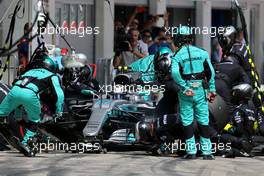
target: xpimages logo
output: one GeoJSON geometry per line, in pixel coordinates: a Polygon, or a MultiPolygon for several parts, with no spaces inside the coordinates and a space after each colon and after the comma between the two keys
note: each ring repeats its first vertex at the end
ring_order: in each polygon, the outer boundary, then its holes
{"type": "MultiPolygon", "coordinates": [[[[63,26],[61,27],[57,25],[55,26],[57,27],[52,26],[48,24],[47,27],[41,27],[40,33],[41,35],[46,34],[54,35],[53,34],[59,35],[57,34],[64,35],[77,35],[79,37],[84,37],[86,35],[96,35],[100,34],[100,28],[98,27],[85,26],[87,27],[80,26],[78,27],[73,26],[67,27],[63,26]]],[[[34,32],[37,32],[37,29],[34,28],[34,32]]]]}
{"type": "Polygon", "coordinates": [[[111,85],[99,85],[100,90],[98,91],[101,93],[112,93],[110,92],[119,93],[143,93],[145,95],[150,95],[151,92],[164,92],[165,90],[165,85],[139,85],[135,84],[125,85],[115,84],[115,83],[111,85]]]}
{"type": "MultiPolygon", "coordinates": [[[[210,35],[212,37],[216,37],[218,35],[224,34],[225,30],[225,27],[209,27],[205,26],[201,27],[195,26],[191,26],[189,27],[190,31],[188,31],[192,34],[197,35],[210,35]]],[[[166,32],[165,33],[172,36],[172,37],[178,34],[181,34],[182,31],[180,30],[183,25],[181,23],[179,26],[175,26],[165,27],[166,32]]]]}
{"type": "Polygon", "coordinates": [[[181,141],[177,142],[171,143],[163,143],[163,150],[169,151],[170,153],[174,153],[179,151],[185,151],[191,148],[195,148],[195,147],[199,150],[206,151],[210,150],[213,152],[211,153],[216,153],[218,151],[227,151],[231,150],[231,143],[212,143],[211,145],[209,144],[202,144],[198,143],[194,144],[187,144],[181,141]]]}
{"type": "Polygon", "coordinates": [[[39,151],[39,153],[45,152],[48,151],[76,151],[80,153],[89,152],[91,152],[100,151],[101,147],[102,146],[98,143],[68,143],[56,142],[52,142],[48,141],[47,143],[33,143],[33,150],[39,151]]]}

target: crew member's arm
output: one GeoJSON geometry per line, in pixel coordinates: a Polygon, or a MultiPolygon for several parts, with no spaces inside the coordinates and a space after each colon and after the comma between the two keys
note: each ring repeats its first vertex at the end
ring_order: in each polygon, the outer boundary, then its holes
{"type": "Polygon", "coordinates": [[[154,55],[150,55],[148,56],[147,56],[139,60],[137,60],[128,65],[133,71],[140,72],[149,72],[154,67],[153,63],[154,55]]]}
{"type": "Polygon", "coordinates": [[[242,112],[239,110],[235,110],[234,113],[234,121],[236,128],[235,134],[242,137],[245,133],[244,128],[244,124],[243,126],[244,121],[243,112],[242,112]]]}
{"type": "Polygon", "coordinates": [[[187,84],[185,80],[182,79],[180,72],[180,64],[175,56],[172,60],[172,64],[171,71],[173,80],[174,79],[177,84],[181,86],[182,90],[184,93],[188,90],[190,90],[190,88],[187,84]]]}
{"type": "Polygon", "coordinates": [[[52,76],[51,78],[54,91],[55,90],[57,98],[56,107],[56,113],[64,112],[63,111],[64,95],[64,93],[61,87],[60,80],[59,82],[59,77],[57,76],[52,76]]]}
{"type": "Polygon", "coordinates": [[[133,71],[137,72],[141,72],[142,74],[140,79],[144,82],[152,82],[156,81],[156,79],[154,75],[154,66],[153,61],[154,55],[150,55],[140,59],[139,59],[131,63],[129,66],[132,70],[133,71]]]}
{"type": "Polygon", "coordinates": [[[215,71],[211,63],[208,53],[206,51],[205,55],[205,59],[206,57],[204,64],[204,69],[207,79],[207,80],[209,84],[209,92],[215,93],[216,92],[215,83],[215,71]]]}

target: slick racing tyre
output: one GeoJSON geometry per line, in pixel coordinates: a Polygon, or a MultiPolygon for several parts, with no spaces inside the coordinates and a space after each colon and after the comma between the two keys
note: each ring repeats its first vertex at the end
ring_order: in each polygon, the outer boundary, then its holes
{"type": "Polygon", "coordinates": [[[210,122],[213,127],[218,131],[222,130],[226,124],[227,123],[228,115],[227,105],[226,104],[222,97],[219,95],[218,94],[213,102],[214,103],[209,103],[209,112],[210,122]]]}

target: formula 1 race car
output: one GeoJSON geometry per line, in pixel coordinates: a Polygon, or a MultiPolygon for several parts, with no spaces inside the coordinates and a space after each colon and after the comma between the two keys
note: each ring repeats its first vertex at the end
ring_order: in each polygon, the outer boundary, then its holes
{"type": "MultiPolygon", "coordinates": [[[[142,140],[138,137],[136,125],[140,122],[151,122],[156,121],[159,117],[156,116],[155,111],[157,103],[157,100],[153,99],[155,92],[150,92],[151,84],[139,82],[137,81],[141,74],[127,69],[117,74],[114,79],[114,90],[110,94],[113,98],[108,98],[96,100],[92,108],[91,107],[92,112],[87,124],[83,130],[83,135],[86,141],[99,141],[105,144],[142,144],[142,140]],[[130,92],[126,90],[124,91],[127,85],[134,87],[134,86],[138,87],[147,85],[149,89],[145,90],[147,94],[141,91],[130,92]]],[[[214,102],[209,104],[210,114],[210,120],[211,126],[218,131],[225,126],[227,119],[227,108],[223,99],[219,95],[214,102]]]]}
{"type": "MultiPolygon", "coordinates": [[[[91,143],[100,143],[100,149],[98,152],[102,151],[104,147],[110,144],[129,145],[142,144],[140,140],[136,138],[136,124],[141,121],[152,121],[156,119],[155,112],[156,100],[151,98],[153,93],[150,90],[151,86],[137,81],[140,76],[140,73],[127,70],[128,71],[118,73],[113,80],[112,91],[102,93],[97,90],[90,90],[90,95],[84,96],[74,91],[65,89],[65,106],[63,114],[60,119],[54,119],[52,115],[54,111],[54,106],[49,102],[56,102],[52,100],[46,100],[42,98],[43,102],[42,111],[43,111],[41,125],[40,123],[39,130],[38,141],[46,141],[50,140],[55,142],[76,143],[80,142],[91,143]],[[146,89],[142,90],[142,86],[148,87],[146,89]],[[137,89],[141,88],[139,92],[137,89]]],[[[222,129],[226,122],[226,107],[225,103],[219,95],[215,102],[209,105],[212,125],[217,129],[222,129]]],[[[16,125],[15,126],[14,118],[10,118],[8,128],[4,128],[12,131],[12,135],[6,136],[6,138],[10,138],[16,137],[16,141],[23,138],[23,121],[16,125]]],[[[11,141],[11,145],[17,147],[14,141],[11,141]]],[[[2,97],[9,91],[7,90],[2,94],[2,97]]],[[[48,97],[43,94],[42,97],[48,97]]]]}

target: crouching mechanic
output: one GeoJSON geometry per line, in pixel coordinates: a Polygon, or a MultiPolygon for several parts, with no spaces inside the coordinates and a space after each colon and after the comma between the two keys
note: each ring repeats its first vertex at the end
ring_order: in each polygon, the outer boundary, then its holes
{"type": "Polygon", "coordinates": [[[38,124],[41,119],[40,115],[41,113],[40,94],[50,88],[54,91],[57,97],[56,108],[57,117],[61,116],[63,110],[64,94],[60,84],[59,78],[56,74],[57,68],[57,64],[50,57],[43,53],[40,53],[35,56],[32,61],[28,66],[27,71],[17,79],[14,81],[13,86],[8,95],[4,99],[0,105],[0,117],[6,117],[15,109],[22,104],[26,112],[28,117],[28,121],[26,125],[26,132],[20,144],[22,148],[25,155],[28,156],[32,153],[30,148],[28,144],[29,139],[35,136],[38,124]]]}
{"type": "Polygon", "coordinates": [[[259,119],[263,119],[261,113],[257,113],[253,107],[248,103],[251,99],[253,90],[249,84],[239,84],[241,85],[234,86],[232,90],[232,95],[231,99],[233,104],[236,105],[234,110],[233,115],[229,122],[226,125],[223,130],[223,134],[221,135],[221,139],[225,144],[229,143],[231,148],[224,150],[223,157],[229,157],[244,156],[248,157],[252,156],[251,151],[255,145],[263,143],[263,136],[258,136],[260,131],[259,126],[259,119]]]}
{"type": "Polygon", "coordinates": [[[191,33],[191,29],[186,26],[181,26],[178,33],[175,38],[175,42],[179,48],[179,49],[175,55],[172,59],[172,76],[176,83],[182,87],[178,94],[180,107],[180,117],[183,124],[185,140],[186,144],[186,151],[187,153],[184,157],[184,159],[196,159],[197,149],[194,134],[193,124],[194,118],[197,120],[200,137],[200,148],[203,155],[203,159],[208,160],[214,159],[211,150],[212,146],[211,145],[209,123],[209,112],[207,98],[209,101],[213,101],[215,97],[215,85],[214,81],[215,73],[210,61],[208,54],[205,50],[196,47],[191,45],[192,41],[191,33]],[[208,94],[206,89],[210,89],[209,90],[208,94]]]}

